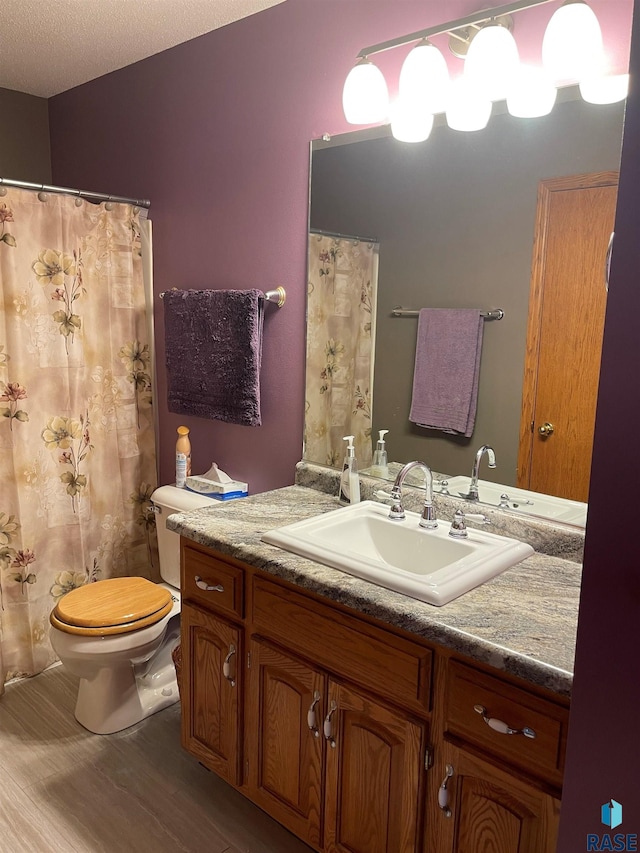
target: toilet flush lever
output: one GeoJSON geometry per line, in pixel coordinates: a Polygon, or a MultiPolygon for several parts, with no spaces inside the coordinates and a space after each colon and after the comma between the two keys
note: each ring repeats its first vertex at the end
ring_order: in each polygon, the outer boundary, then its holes
{"type": "Polygon", "coordinates": [[[224,593],[224,586],[220,584],[214,585],[207,584],[207,582],[200,577],[196,575],[194,579],[197,587],[207,592],[212,591],[224,593]]]}

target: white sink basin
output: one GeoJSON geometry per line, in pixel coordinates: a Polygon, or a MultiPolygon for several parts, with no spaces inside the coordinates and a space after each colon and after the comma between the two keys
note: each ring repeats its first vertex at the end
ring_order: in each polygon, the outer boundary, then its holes
{"type": "Polygon", "coordinates": [[[419,527],[419,514],[407,511],[405,520],[395,521],[388,518],[389,508],[372,500],[359,503],[270,531],[262,536],[263,541],[417,599],[439,606],[445,604],[533,554],[533,547],[516,540],[469,528],[469,538],[459,540],[449,536],[450,524],[440,520],[436,530],[425,530],[419,527]]]}
{"type": "MultiPolygon", "coordinates": [[[[529,514],[552,520],[565,522],[583,527],[586,525],[587,504],[485,481],[479,479],[478,484],[479,498],[480,502],[495,506],[499,505],[502,493],[506,493],[509,497],[508,508],[512,510],[529,514]]],[[[464,496],[469,492],[470,478],[465,476],[448,478],[448,491],[453,496],[464,496]]],[[[438,490],[436,483],[436,495],[438,490]]]]}

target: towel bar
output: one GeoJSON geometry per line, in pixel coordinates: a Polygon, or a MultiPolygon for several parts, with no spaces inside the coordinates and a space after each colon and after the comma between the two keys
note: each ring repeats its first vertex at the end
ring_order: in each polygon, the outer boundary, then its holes
{"type": "Polygon", "coordinates": [[[286,299],[286,292],[283,286],[278,286],[276,289],[267,291],[262,295],[265,301],[271,302],[277,304],[278,308],[282,307],[285,303],[286,299]]]}
{"type": "MultiPolygon", "coordinates": [[[[420,312],[414,309],[407,309],[397,306],[391,310],[391,316],[395,317],[414,316],[418,316],[420,312]]],[[[481,317],[486,320],[501,320],[504,316],[504,311],[499,308],[485,312],[481,312],[481,317]]]]}
{"type": "MultiPolygon", "coordinates": [[[[282,307],[285,303],[286,299],[286,293],[285,288],[281,286],[277,286],[274,290],[269,290],[262,294],[262,298],[266,301],[276,304],[278,308],[282,307]]],[[[159,294],[160,298],[164,298],[166,292],[162,292],[159,294]]],[[[172,290],[178,290],[178,288],[172,288],[172,290]]]]}

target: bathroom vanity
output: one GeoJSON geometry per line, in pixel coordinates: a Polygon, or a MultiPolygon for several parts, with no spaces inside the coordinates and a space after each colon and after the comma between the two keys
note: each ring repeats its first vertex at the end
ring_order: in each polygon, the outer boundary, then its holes
{"type": "Polygon", "coordinates": [[[557,833],[580,583],[580,563],[539,553],[442,608],[428,605],[263,543],[260,536],[272,528],[337,508],[336,498],[313,489],[293,486],[222,506],[170,517],[168,526],[182,535],[182,739],[184,748],[315,849],[356,853],[460,853],[485,849],[501,853],[553,853],[557,833]]]}

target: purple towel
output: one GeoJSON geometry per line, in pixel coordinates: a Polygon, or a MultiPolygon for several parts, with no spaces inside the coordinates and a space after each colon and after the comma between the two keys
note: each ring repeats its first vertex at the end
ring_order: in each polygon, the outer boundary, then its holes
{"type": "Polygon", "coordinates": [[[478,384],[484,322],[479,309],[422,309],[419,315],[411,411],[408,419],[420,426],[445,432],[470,437],[474,429],[477,402],[478,384]]]}
{"type": "Polygon", "coordinates": [[[168,381],[168,407],[171,412],[221,420],[226,422],[251,426],[261,426],[260,399],[260,372],[262,345],[263,307],[262,293],[257,290],[186,290],[169,290],[164,295],[165,344],[168,381]]]}

